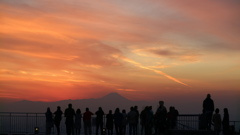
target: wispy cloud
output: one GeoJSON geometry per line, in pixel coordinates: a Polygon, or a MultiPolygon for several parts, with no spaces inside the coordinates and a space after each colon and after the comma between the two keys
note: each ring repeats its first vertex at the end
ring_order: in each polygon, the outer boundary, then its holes
{"type": "Polygon", "coordinates": [[[184,49],[177,46],[169,45],[161,45],[158,47],[145,47],[144,49],[140,49],[134,50],[134,54],[135,52],[136,54],[148,57],[150,56],[154,57],[165,58],[178,60],[183,61],[195,62],[200,60],[200,56],[202,56],[197,51],[193,49],[189,49],[185,48],[184,49]]]}
{"type": "Polygon", "coordinates": [[[171,76],[159,70],[154,69],[149,67],[144,66],[141,64],[128,58],[122,56],[118,57],[122,59],[122,60],[132,64],[136,66],[137,67],[148,70],[152,71],[156,73],[164,76],[171,80],[172,80],[178,83],[183,85],[188,86],[188,85],[171,76]]]}
{"type": "Polygon", "coordinates": [[[129,92],[134,92],[138,90],[130,89],[118,89],[116,90],[129,92]]]}

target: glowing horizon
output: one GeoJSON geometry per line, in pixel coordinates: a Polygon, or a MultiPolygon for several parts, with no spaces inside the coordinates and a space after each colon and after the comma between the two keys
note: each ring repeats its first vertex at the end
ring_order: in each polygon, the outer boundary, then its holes
{"type": "Polygon", "coordinates": [[[1,14],[0,37],[0,99],[43,101],[53,101],[69,99],[79,99],[100,97],[112,92],[117,92],[129,98],[137,100],[158,100],[160,94],[168,97],[172,94],[195,93],[212,93],[228,91],[234,95],[240,95],[240,65],[239,14],[240,10],[238,1],[231,0],[227,1],[195,1],[185,0],[180,2],[176,0],[170,1],[155,1],[141,0],[135,1],[107,0],[101,1],[97,0],[89,1],[81,0],[77,1],[69,0],[60,0],[56,2],[41,0],[34,1],[30,0],[1,0],[0,5],[1,14]]]}

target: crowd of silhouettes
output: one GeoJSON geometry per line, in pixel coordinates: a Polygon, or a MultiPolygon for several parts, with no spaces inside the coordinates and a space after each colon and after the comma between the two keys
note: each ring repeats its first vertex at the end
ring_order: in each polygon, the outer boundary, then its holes
{"type": "MultiPolygon", "coordinates": [[[[154,114],[151,106],[146,106],[140,113],[137,106],[132,106],[128,112],[124,109],[121,112],[119,108],[114,109],[116,111],[109,110],[106,115],[100,106],[97,111],[93,114],[88,107],[82,115],[80,108],[75,111],[70,103],[63,113],[60,106],[59,105],[53,115],[49,107],[47,108],[46,117],[46,134],[50,135],[52,126],[55,124],[57,130],[57,134],[60,135],[60,124],[62,119],[62,115],[64,114],[67,135],[80,135],[81,131],[82,123],[83,120],[84,132],[85,135],[92,135],[92,115],[97,116],[94,122],[96,125],[96,135],[99,133],[102,135],[113,135],[114,128],[116,135],[126,135],[127,132],[130,135],[137,135],[139,130],[141,135],[150,135],[154,134],[157,135],[166,134],[169,129],[175,129],[177,122],[177,118],[179,114],[178,110],[171,106],[170,106],[168,111],[164,105],[164,101],[159,101],[159,106],[154,114]],[[127,124],[130,130],[126,131],[127,124]],[[105,117],[106,118],[104,122],[104,115],[105,117]],[[140,124],[140,127],[137,126],[140,124]]],[[[224,112],[223,121],[221,118],[220,111],[217,107],[213,115],[214,109],[214,102],[211,97],[209,93],[206,98],[203,102],[203,109],[202,113],[199,117],[199,130],[211,130],[211,126],[212,124],[216,135],[219,135],[222,130],[223,135],[231,135],[231,130],[229,124],[229,118],[228,109],[224,107],[224,112]]]]}

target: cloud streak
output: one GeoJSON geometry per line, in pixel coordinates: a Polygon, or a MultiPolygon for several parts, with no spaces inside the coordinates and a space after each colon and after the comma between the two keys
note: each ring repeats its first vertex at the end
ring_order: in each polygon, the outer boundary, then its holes
{"type": "Polygon", "coordinates": [[[148,67],[144,66],[141,64],[128,58],[121,56],[120,58],[124,61],[125,61],[134,65],[137,67],[148,70],[152,71],[156,73],[164,76],[173,81],[186,86],[190,86],[186,84],[171,76],[161,71],[153,69],[153,68],[148,67]]]}

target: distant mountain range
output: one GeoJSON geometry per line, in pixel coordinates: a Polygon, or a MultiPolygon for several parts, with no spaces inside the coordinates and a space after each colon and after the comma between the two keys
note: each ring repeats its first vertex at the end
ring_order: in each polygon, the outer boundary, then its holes
{"type": "Polygon", "coordinates": [[[87,107],[91,110],[89,111],[95,112],[100,107],[102,107],[106,114],[109,110],[113,110],[114,111],[117,107],[121,109],[119,110],[126,109],[126,111],[129,111],[131,106],[133,106],[137,105],[140,111],[144,106],[147,106],[152,104],[145,101],[133,101],[126,98],[117,93],[111,93],[109,94],[104,96],[100,98],[92,99],[69,100],[65,100],[53,102],[48,102],[30,101],[24,100],[22,101],[5,104],[0,108],[0,112],[32,112],[37,113],[46,112],[47,107],[51,107],[50,108],[52,112],[56,111],[58,105],[59,106],[60,106],[62,111],[64,111],[67,107],[70,102],[75,110],[79,108],[83,112],[85,112],[85,108],[87,107]]]}

